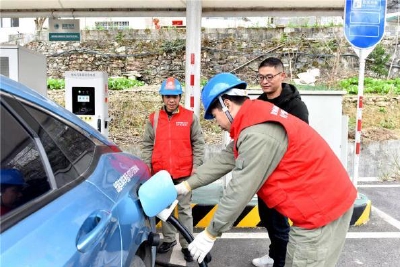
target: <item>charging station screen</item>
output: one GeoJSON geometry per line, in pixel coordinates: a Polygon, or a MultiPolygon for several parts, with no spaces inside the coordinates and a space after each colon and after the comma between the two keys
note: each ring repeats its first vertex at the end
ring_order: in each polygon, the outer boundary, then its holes
{"type": "Polygon", "coordinates": [[[72,109],[74,114],[79,115],[95,115],[95,88],[93,87],[72,87],[72,109]]]}

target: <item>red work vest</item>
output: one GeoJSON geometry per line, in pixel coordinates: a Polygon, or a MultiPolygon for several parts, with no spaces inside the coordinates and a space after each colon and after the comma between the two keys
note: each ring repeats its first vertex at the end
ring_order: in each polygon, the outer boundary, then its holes
{"type": "MultiPolygon", "coordinates": [[[[155,142],[152,155],[152,164],[153,174],[154,174],[161,170],[167,170],[174,179],[190,176],[192,171],[193,163],[193,155],[191,139],[191,127],[193,119],[193,112],[184,108],[179,106],[178,111],[169,118],[164,109],[160,111],[155,136],[155,142]]],[[[154,127],[154,112],[150,116],[150,121],[154,127]]]]}
{"type": "MultiPolygon", "coordinates": [[[[230,133],[235,142],[235,156],[238,156],[236,143],[241,131],[247,127],[269,121],[279,122],[284,127],[288,137],[288,147],[286,152],[276,168],[257,193],[269,208],[274,208],[279,212],[292,220],[293,225],[308,229],[313,229],[324,226],[342,216],[354,203],[357,193],[345,169],[340,161],[323,138],[311,127],[304,122],[270,103],[258,100],[247,100],[243,105],[234,119],[230,133]]],[[[262,159],[256,159],[263,165],[262,159]]]]}

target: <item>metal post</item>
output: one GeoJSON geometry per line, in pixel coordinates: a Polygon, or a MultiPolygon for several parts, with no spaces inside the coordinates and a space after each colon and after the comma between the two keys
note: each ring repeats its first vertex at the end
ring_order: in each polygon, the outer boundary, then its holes
{"type": "Polygon", "coordinates": [[[359,71],[358,92],[357,109],[356,118],[355,141],[354,155],[353,170],[353,177],[352,182],[356,187],[359,175],[359,161],[361,145],[361,139],[362,117],[363,95],[364,84],[365,64],[365,57],[363,51],[363,49],[359,49],[358,54],[359,52],[359,71]]]}
{"type": "Polygon", "coordinates": [[[201,51],[201,24],[202,8],[201,1],[197,0],[188,0],[186,8],[186,54],[185,77],[185,107],[194,111],[195,115],[199,116],[200,110],[200,81],[201,51]]]}
{"type": "Polygon", "coordinates": [[[365,64],[366,59],[376,46],[366,49],[356,48],[353,47],[359,58],[359,72],[358,91],[357,110],[356,119],[355,142],[354,155],[353,170],[353,174],[352,181],[357,188],[357,184],[359,176],[359,165],[361,146],[361,140],[362,118],[363,96],[364,86],[365,64]]]}

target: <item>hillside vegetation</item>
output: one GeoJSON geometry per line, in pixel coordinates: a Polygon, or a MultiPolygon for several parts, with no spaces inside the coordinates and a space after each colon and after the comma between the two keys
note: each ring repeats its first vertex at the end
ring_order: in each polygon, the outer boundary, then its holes
{"type": "MultiPolygon", "coordinates": [[[[123,148],[139,145],[143,134],[145,121],[150,113],[162,106],[161,96],[158,93],[158,86],[142,86],[124,90],[109,90],[109,115],[112,119],[109,130],[109,136],[115,143],[123,148]]],[[[393,139],[400,139],[400,95],[391,93],[385,94],[372,94],[366,93],[364,96],[364,104],[362,116],[362,142],[379,141],[393,139]]],[[[343,113],[349,116],[349,139],[354,138],[355,129],[357,96],[348,94],[344,96],[343,105],[343,113]]],[[[213,121],[208,121],[201,119],[201,123],[205,136],[206,142],[210,144],[217,144],[222,142],[222,136],[221,131],[217,124],[213,121]]],[[[64,90],[48,90],[49,97],[64,107],[64,90]]],[[[203,110],[201,106],[201,117],[203,116],[203,110]]]]}

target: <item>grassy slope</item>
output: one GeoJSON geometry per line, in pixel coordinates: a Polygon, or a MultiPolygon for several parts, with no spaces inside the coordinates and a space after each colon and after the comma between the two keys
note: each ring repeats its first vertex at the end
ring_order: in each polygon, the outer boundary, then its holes
{"type": "MultiPolygon", "coordinates": [[[[110,126],[110,137],[115,143],[123,148],[138,144],[141,140],[144,129],[144,125],[148,115],[153,111],[162,105],[161,98],[156,87],[144,86],[129,90],[119,91],[110,91],[109,102],[109,114],[112,119],[110,126]]],[[[393,102],[383,101],[371,101],[379,96],[365,95],[362,117],[362,142],[376,141],[392,139],[400,139],[400,96],[393,96],[393,102]]],[[[356,96],[345,96],[345,100],[343,106],[343,113],[349,116],[349,136],[350,140],[354,137],[356,108],[356,96]],[[350,98],[354,100],[346,100],[350,98]]],[[[222,137],[220,128],[213,121],[206,121],[202,119],[201,122],[207,143],[221,143],[222,137]]],[[[64,90],[48,91],[49,97],[61,105],[64,105],[64,90]]]]}

